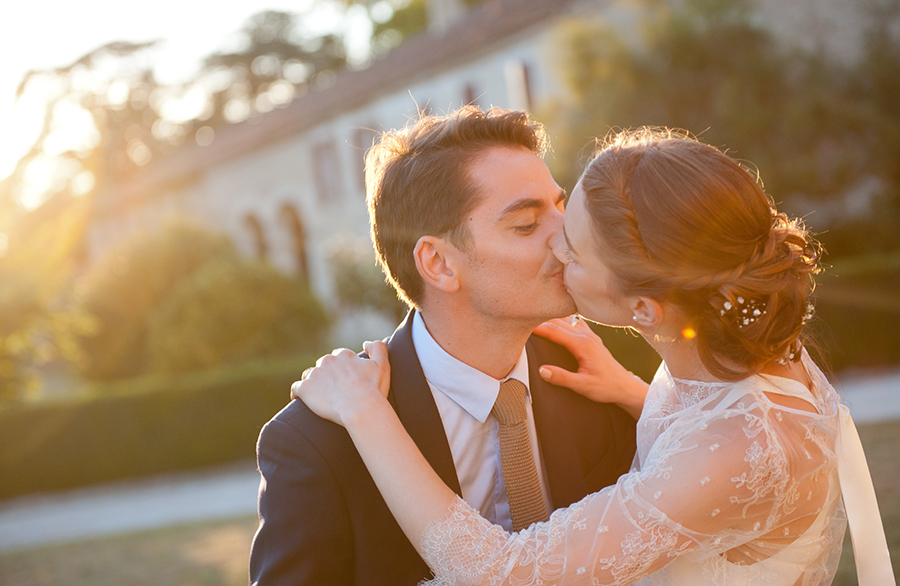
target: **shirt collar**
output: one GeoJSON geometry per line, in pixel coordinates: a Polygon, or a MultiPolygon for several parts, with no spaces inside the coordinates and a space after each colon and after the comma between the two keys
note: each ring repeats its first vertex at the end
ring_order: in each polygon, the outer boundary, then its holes
{"type": "Polygon", "coordinates": [[[436,342],[428,331],[419,311],[414,314],[412,333],[413,343],[425,376],[430,385],[447,396],[479,421],[485,422],[493,407],[499,393],[500,383],[510,378],[516,379],[524,384],[527,390],[526,395],[530,401],[530,392],[527,354],[524,347],[514,368],[506,378],[498,380],[462,362],[449,354],[436,342]]]}

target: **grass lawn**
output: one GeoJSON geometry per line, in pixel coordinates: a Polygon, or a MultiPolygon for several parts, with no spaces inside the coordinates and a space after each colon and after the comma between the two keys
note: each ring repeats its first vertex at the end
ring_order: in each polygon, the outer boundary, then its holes
{"type": "MultiPolygon", "coordinates": [[[[248,555],[250,542],[257,525],[255,515],[238,519],[175,527],[6,554],[0,554],[0,584],[38,586],[245,586],[248,580],[248,555]]],[[[862,426],[859,431],[872,473],[898,582],[900,582],[900,459],[897,452],[900,447],[900,421],[862,426]]],[[[848,535],[834,586],[851,586],[857,584],[852,552],[848,535]]]]}
{"type": "Polygon", "coordinates": [[[173,527],[137,533],[45,547],[28,551],[0,554],[0,584],[31,586],[246,586],[248,582],[248,560],[250,544],[258,523],[256,515],[237,519],[173,527]]]}

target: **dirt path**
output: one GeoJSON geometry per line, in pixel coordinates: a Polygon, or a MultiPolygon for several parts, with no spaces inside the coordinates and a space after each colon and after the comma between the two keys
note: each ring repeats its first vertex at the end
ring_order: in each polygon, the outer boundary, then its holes
{"type": "Polygon", "coordinates": [[[115,483],[44,495],[23,497],[0,503],[0,551],[29,549],[41,544],[72,541],[205,520],[222,519],[255,514],[259,477],[254,461],[188,473],[172,474],[130,482],[115,483]]]}

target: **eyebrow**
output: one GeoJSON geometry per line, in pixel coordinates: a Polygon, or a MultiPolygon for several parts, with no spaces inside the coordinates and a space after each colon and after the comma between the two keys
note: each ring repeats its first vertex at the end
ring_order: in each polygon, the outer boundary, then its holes
{"type": "MultiPolygon", "coordinates": [[[[532,209],[536,208],[541,209],[547,207],[546,200],[535,198],[524,198],[514,202],[502,211],[500,215],[501,218],[526,209],[532,209]]],[[[555,205],[556,205],[567,200],[567,194],[564,189],[560,189],[555,205]]]]}

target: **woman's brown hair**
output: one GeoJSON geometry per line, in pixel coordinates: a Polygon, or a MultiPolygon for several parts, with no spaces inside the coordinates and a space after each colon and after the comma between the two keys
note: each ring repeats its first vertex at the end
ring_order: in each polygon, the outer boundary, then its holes
{"type": "Polygon", "coordinates": [[[580,180],[597,239],[607,252],[604,256],[617,281],[618,288],[624,295],[642,295],[672,302],[683,310],[694,330],[700,358],[711,373],[725,380],[738,380],[759,371],[765,364],[788,357],[798,358],[801,331],[810,314],[809,298],[814,286],[813,275],[819,272],[819,249],[800,221],[778,212],[753,173],[718,149],[690,138],[686,133],[664,129],[642,128],[610,136],[589,164],[580,180]]]}

